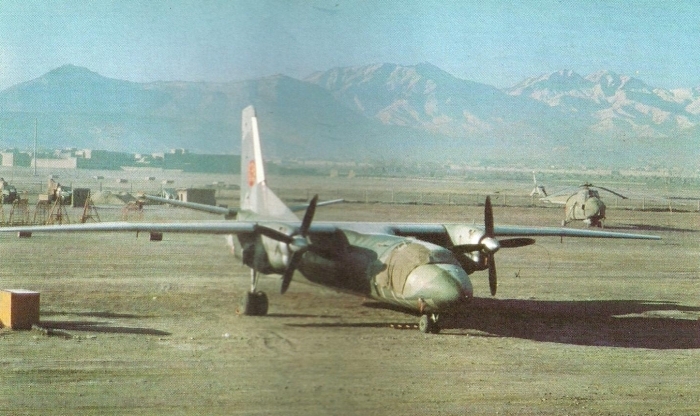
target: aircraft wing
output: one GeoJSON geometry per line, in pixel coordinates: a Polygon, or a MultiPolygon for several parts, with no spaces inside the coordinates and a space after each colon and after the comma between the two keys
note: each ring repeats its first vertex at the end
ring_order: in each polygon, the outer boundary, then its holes
{"type": "MultiPolygon", "coordinates": [[[[555,227],[500,226],[496,225],[493,230],[496,237],[570,237],[603,238],[661,240],[661,237],[653,235],[627,233],[555,227]]],[[[411,236],[422,239],[431,239],[435,236],[448,234],[445,227],[452,224],[408,223],[332,223],[338,229],[349,229],[360,232],[375,233],[385,233],[403,236],[411,236]]],[[[484,230],[484,225],[470,225],[468,226],[484,230]]],[[[315,230],[313,224],[311,230],[315,230]]]]}
{"type": "MultiPolygon", "coordinates": [[[[266,225],[267,221],[209,221],[203,222],[154,223],[138,222],[114,222],[56,225],[0,227],[0,233],[33,232],[149,232],[174,233],[217,234],[223,235],[255,232],[257,224],[266,225]]],[[[381,233],[402,236],[411,236],[422,239],[433,239],[427,237],[447,236],[446,226],[451,224],[433,223],[390,223],[368,222],[317,222],[310,226],[309,233],[330,234],[338,230],[349,230],[365,233],[381,233]]],[[[521,237],[535,237],[539,236],[558,237],[580,237],[660,240],[661,237],[653,235],[612,232],[608,231],[550,227],[494,226],[494,236],[521,237]]],[[[300,223],[282,222],[274,222],[287,224],[293,227],[298,227],[300,223]]],[[[483,225],[469,225],[478,229],[484,229],[483,225]]]]}
{"type": "Polygon", "coordinates": [[[22,226],[0,227],[0,233],[27,232],[31,233],[36,232],[60,233],[81,232],[150,232],[173,233],[218,234],[233,234],[254,232],[256,224],[255,222],[229,221],[218,221],[214,222],[191,222],[169,223],[123,222],[83,223],[79,224],[22,226]]]}
{"type": "Polygon", "coordinates": [[[494,232],[496,236],[528,237],[547,236],[570,237],[607,238],[634,239],[661,240],[660,236],[640,234],[613,232],[598,230],[572,229],[574,228],[540,227],[506,226],[494,226],[494,232]]]}

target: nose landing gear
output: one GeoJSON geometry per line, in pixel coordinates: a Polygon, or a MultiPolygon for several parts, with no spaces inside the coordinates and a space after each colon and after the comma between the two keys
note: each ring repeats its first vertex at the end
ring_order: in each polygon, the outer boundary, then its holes
{"type": "Polygon", "coordinates": [[[438,321],[439,316],[436,314],[423,314],[419,321],[419,328],[420,332],[428,334],[429,333],[434,334],[438,334],[440,331],[440,327],[438,321]]]}

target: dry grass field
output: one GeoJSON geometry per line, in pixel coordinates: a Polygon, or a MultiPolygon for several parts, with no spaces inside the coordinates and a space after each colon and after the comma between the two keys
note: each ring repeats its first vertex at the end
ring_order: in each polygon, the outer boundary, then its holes
{"type": "MultiPolygon", "coordinates": [[[[270,314],[265,317],[247,317],[236,314],[237,301],[248,287],[248,270],[229,254],[221,236],[166,235],[161,243],[131,234],[36,234],[28,240],[0,234],[2,252],[1,287],[30,289],[41,292],[41,321],[52,332],[0,330],[0,414],[17,415],[74,414],[338,415],[461,415],[465,414],[700,415],[700,243],[700,215],[696,212],[648,212],[610,209],[607,229],[662,235],[663,241],[636,241],[540,238],[535,246],[498,252],[499,293],[490,298],[486,273],[473,274],[476,299],[463,313],[448,320],[441,335],[424,335],[412,327],[418,318],[370,301],[304,283],[298,273],[287,294],[280,296],[278,278],[263,279],[262,288],[270,297],[270,314]]],[[[350,203],[318,208],[317,220],[471,221],[482,222],[482,206],[350,203]]],[[[557,225],[561,219],[561,209],[495,204],[496,224],[557,225]]],[[[147,207],[144,221],[165,221],[216,218],[175,208],[147,207]]],[[[119,209],[99,209],[102,220],[119,219],[119,209]]]]}

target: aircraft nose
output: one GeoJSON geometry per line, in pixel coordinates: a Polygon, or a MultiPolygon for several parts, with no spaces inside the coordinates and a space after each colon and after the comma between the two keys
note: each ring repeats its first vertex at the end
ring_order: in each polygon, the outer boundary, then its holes
{"type": "Polygon", "coordinates": [[[407,278],[403,293],[406,298],[418,300],[420,298],[424,302],[428,312],[437,312],[449,309],[469,300],[473,297],[473,290],[471,282],[467,274],[460,266],[452,264],[424,264],[414,269],[407,278]]]}
{"type": "Polygon", "coordinates": [[[605,205],[602,201],[598,199],[591,198],[586,201],[586,205],[584,210],[587,217],[596,216],[604,216],[605,205]]]}

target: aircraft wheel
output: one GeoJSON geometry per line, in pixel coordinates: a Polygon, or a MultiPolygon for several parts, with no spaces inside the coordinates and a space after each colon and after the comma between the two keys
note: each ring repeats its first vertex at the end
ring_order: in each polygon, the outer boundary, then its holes
{"type": "Polygon", "coordinates": [[[244,296],[241,301],[240,310],[244,315],[251,316],[263,316],[267,314],[268,310],[268,299],[266,293],[259,291],[254,292],[246,292],[244,296]]]}
{"type": "Polygon", "coordinates": [[[440,332],[440,328],[436,320],[432,317],[426,314],[421,316],[419,323],[419,328],[420,332],[425,333],[429,333],[436,334],[440,332]]]}

